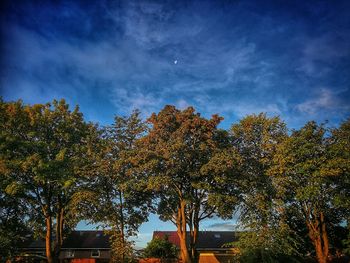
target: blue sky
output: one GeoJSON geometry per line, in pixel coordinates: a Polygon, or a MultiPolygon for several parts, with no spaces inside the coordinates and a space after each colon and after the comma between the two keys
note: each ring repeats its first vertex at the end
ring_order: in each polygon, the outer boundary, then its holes
{"type": "MultiPolygon", "coordinates": [[[[147,1],[1,1],[0,92],[5,100],[23,99],[27,103],[42,103],[63,97],[72,105],[78,104],[87,119],[104,124],[111,124],[114,115],[125,115],[135,108],[139,108],[145,116],[158,111],[168,103],[183,109],[191,104],[206,117],[217,113],[225,118],[221,126],[226,128],[247,114],[265,112],[269,115],[279,115],[292,128],[298,128],[308,120],[329,121],[333,126],[350,116],[350,1],[147,1]]],[[[143,227],[142,234],[149,235],[152,228],[167,227],[152,217],[149,226],[143,227]]],[[[208,228],[217,221],[208,221],[204,227],[208,228]]]]}

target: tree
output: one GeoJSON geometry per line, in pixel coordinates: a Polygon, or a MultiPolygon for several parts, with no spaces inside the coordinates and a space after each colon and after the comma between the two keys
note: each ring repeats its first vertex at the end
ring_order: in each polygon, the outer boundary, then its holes
{"type": "Polygon", "coordinates": [[[350,152],[350,118],[342,123],[339,128],[331,129],[331,136],[329,139],[329,145],[327,153],[327,160],[323,167],[323,173],[329,175],[334,175],[332,176],[334,191],[334,205],[341,210],[343,215],[343,219],[347,221],[347,225],[349,226],[350,218],[350,152]]]}
{"type": "Polygon", "coordinates": [[[155,258],[166,259],[177,258],[178,256],[178,250],[176,246],[169,241],[168,236],[166,236],[163,238],[155,237],[149,242],[143,252],[143,256],[146,258],[155,258]]]}
{"type": "Polygon", "coordinates": [[[277,117],[268,118],[264,113],[257,115],[250,115],[242,119],[239,123],[232,126],[230,133],[232,137],[233,145],[241,160],[240,172],[241,174],[239,183],[241,204],[240,209],[240,217],[243,223],[249,228],[255,231],[269,227],[275,219],[276,211],[272,211],[273,207],[274,188],[271,179],[267,173],[272,164],[272,159],[275,153],[277,145],[285,138],[287,134],[286,125],[277,117]]]}
{"type": "Polygon", "coordinates": [[[143,121],[139,118],[140,112],[135,110],[129,117],[115,117],[115,121],[113,125],[104,128],[101,132],[99,141],[95,148],[94,164],[90,171],[90,190],[94,196],[93,201],[89,200],[85,207],[86,211],[85,213],[92,221],[103,224],[107,227],[112,227],[108,231],[111,235],[112,249],[115,262],[125,262],[131,259],[132,253],[132,243],[127,239],[136,233],[139,227],[147,218],[151,200],[149,193],[145,192],[138,176],[133,169],[132,158],[137,152],[135,143],[145,132],[147,127],[143,121]]]}
{"type": "Polygon", "coordinates": [[[296,249],[295,239],[289,228],[286,224],[281,224],[278,228],[276,227],[265,229],[266,233],[252,231],[242,232],[239,237],[238,241],[233,243],[234,246],[239,248],[239,262],[249,263],[260,262],[272,263],[285,262],[303,262],[301,256],[296,249]]]}
{"type": "Polygon", "coordinates": [[[67,214],[73,197],[79,182],[79,168],[83,165],[89,131],[93,127],[85,123],[77,106],[72,112],[66,102],[63,100],[45,104],[25,105],[21,101],[5,103],[1,101],[1,146],[2,150],[1,163],[5,171],[3,175],[7,180],[6,193],[21,198],[32,211],[27,215],[33,221],[46,222],[40,226],[45,227],[46,235],[46,255],[49,263],[53,262],[57,257],[64,236],[67,214]],[[52,242],[53,232],[56,237],[54,244],[52,242]]]}
{"type": "Polygon", "coordinates": [[[337,171],[336,167],[329,165],[335,161],[329,154],[330,145],[332,140],[327,136],[327,131],[323,125],[318,125],[314,122],[309,122],[299,130],[292,132],[291,136],[278,146],[277,154],[274,157],[274,165],[270,172],[279,195],[283,200],[285,209],[294,211],[293,217],[302,218],[308,231],[308,235],[314,247],[318,262],[327,262],[329,254],[330,243],[329,241],[331,229],[339,224],[341,220],[341,215],[334,204],[334,191],[337,187],[335,176],[337,176],[337,171]]]}
{"type": "MultiPolygon", "coordinates": [[[[225,212],[219,209],[217,200],[224,197],[212,187],[220,181],[215,182],[216,178],[207,174],[204,167],[219,150],[223,141],[223,134],[217,127],[222,118],[214,114],[209,120],[202,117],[191,107],[181,111],[172,106],[165,106],[165,108],[157,114],[153,114],[148,120],[152,126],[148,134],[139,141],[139,152],[137,160],[140,171],[148,181],[148,188],[156,192],[159,201],[157,211],[161,219],[173,222],[176,226],[180,242],[182,262],[186,263],[198,260],[196,246],[200,221],[210,217],[219,212],[225,212]],[[190,246],[185,242],[189,234],[190,246]],[[189,233],[186,231],[189,226],[189,233]]],[[[233,210],[225,211],[226,215],[231,215],[233,210]]]]}
{"type": "Polygon", "coordinates": [[[350,252],[350,178],[350,118],[341,123],[339,127],[331,129],[331,135],[328,141],[327,159],[323,166],[323,173],[331,178],[332,181],[331,188],[332,203],[337,210],[338,214],[341,218],[342,221],[346,222],[348,237],[343,240],[343,244],[339,243],[338,237],[341,237],[340,232],[342,232],[339,225],[334,233],[336,234],[331,237],[332,244],[338,251],[343,249],[349,256],[350,252]],[[338,242],[338,246],[334,244],[338,242]]]}
{"type": "Polygon", "coordinates": [[[23,202],[19,199],[13,196],[6,193],[4,186],[6,185],[6,180],[2,177],[3,173],[0,172],[1,176],[0,185],[0,248],[0,261],[5,262],[14,258],[19,253],[18,249],[23,242],[26,236],[31,233],[28,228],[26,218],[25,220],[25,215],[27,208],[23,202]]]}
{"type": "MultiPolygon", "coordinates": [[[[17,254],[17,249],[23,240],[23,238],[28,232],[24,215],[27,210],[27,206],[18,198],[12,195],[7,193],[6,188],[11,181],[8,177],[9,171],[6,164],[7,148],[5,147],[6,143],[6,131],[3,125],[0,130],[0,248],[0,261],[5,262],[13,257],[17,254]]],[[[0,99],[0,123],[6,123],[6,114],[7,104],[0,99]]]]}
{"type": "Polygon", "coordinates": [[[287,215],[283,209],[281,209],[281,204],[276,195],[276,190],[271,177],[269,174],[269,170],[273,164],[273,158],[280,143],[284,141],[287,136],[287,129],[285,123],[280,120],[279,117],[268,117],[261,112],[259,115],[248,115],[236,124],[232,125],[230,132],[232,139],[232,149],[231,160],[236,160],[236,166],[239,166],[238,171],[239,175],[237,177],[237,167],[234,171],[229,171],[226,176],[229,178],[236,177],[235,184],[232,184],[228,187],[234,187],[238,193],[240,201],[239,214],[241,222],[248,232],[242,235],[239,244],[240,248],[246,255],[250,254],[260,257],[259,261],[264,262],[269,262],[276,260],[282,256],[289,256],[297,254],[298,242],[297,234],[292,230],[286,222],[287,215]]]}

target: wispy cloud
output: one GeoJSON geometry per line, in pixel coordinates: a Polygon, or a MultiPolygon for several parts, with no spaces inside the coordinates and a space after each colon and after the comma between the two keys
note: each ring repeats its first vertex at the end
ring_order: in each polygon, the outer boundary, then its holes
{"type": "Polygon", "coordinates": [[[256,8],[251,4],[240,2],[226,4],[222,3],[198,2],[171,4],[147,1],[124,1],[116,2],[102,1],[95,4],[87,5],[76,3],[61,5],[29,3],[14,7],[13,13],[1,20],[1,31],[4,40],[1,46],[1,94],[7,99],[21,98],[28,102],[43,102],[64,96],[71,104],[80,104],[85,111],[96,120],[117,114],[126,114],[134,108],[140,108],[144,115],[160,110],[165,104],[175,104],[181,109],[191,104],[207,117],[216,112],[225,116],[227,122],[233,122],[247,114],[265,112],[271,115],[279,115],[288,121],[297,118],[301,121],[306,119],[304,113],[312,113],[313,117],[319,119],[325,116],[324,111],[339,110],[338,115],[345,117],[350,98],[349,84],[350,78],[346,73],[349,69],[349,29],[341,25],[346,24],[345,7],[338,8],[339,15],[334,19],[336,12],[328,7],[319,8],[328,14],[320,23],[313,23],[319,18],[309,6],[300,4],[295,10],[279,6],[266,13],[263,6],[256,8]],[[309,10],[305,18],[300,15],[300,9],[309,10]],[[330,88],[318,90],[320,86],[330,88]]]}
{"type": "Polygon", "coordinates": [[[322,88],[321,88],[315,97],[309,99],[301,103],[296,105],[297,110],[304,113],[308,114],[313,115],[321,111],[321,112],[328,111],[332,113],[342,111],[349,111],[350,109],[350,104],[347,102],[342,101],[334,91],[333,93],[330,89],[322,88]]]}
{"type": "Polygon", "coordinates": [[[312,38],[303,38],[301,42],[305,43],[302,51],[302,55],[300,58],[300,65],[298,70],[302,71],[309,76],[314,77],[323,77],[327,74],[331,72],[334,66],[344,59],[347,60],[350,54],[350,37],[349,32],[337,31],[339,32],[329,32],[322,35],[312,38]]]}
{"type": "Polygon", "coordinates": [[[155,97],[155,95],[151,93],[145,93],[141,90],[139,90],[139,87],[135,87],[135,89],[130,88],[126,89],[121,88],[117,89],[114,89],[114,94],[112,94],[112,99],[115,104],[122,107],[124,112],[129,112],[135,109],[143,109],[142,113],[145,117],[150,116],[151,113],[159,109],[159,105],[164,105],[164,103],[160,97],[155,97]]]}
{"type": "Polygon", "coordinates": [[[134,238],[130,239],[135,242],[135,248],[138,249],[146,247],[147,243],[152,240],[153,232],[147,233],[147,232],[145,233],[138,233],[134,238]]]}
{"type": "Polygon", "coordinates": [[[219,231],[232,231],[237,229],[237,225],[230,223],[214,223],[216,224],[212,224],[207,227],[206,230],[219,231]]]}

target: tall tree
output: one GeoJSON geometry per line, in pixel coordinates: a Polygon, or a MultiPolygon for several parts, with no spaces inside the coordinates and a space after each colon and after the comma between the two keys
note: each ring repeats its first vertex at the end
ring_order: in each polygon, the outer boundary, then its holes
{"type": "MultiPolygon", "coordinates": [[[[169,220],[175,224],[180,241],[182,263],[197,261],[196,245],[200,221],[210,217],[220,212],[217,200],[221,196],[210,187],[216,183],[204,167],[218,150],[222,144],[222,138],[223,134],[217,127],[222,118],[214,114],[209,120],[202,117],[191,107],[181,111],[172,106],[166,106],[157,114],[153,114],[148,120],[152,126],[148,134],[139,141],[139,149],[138,160],[141,170],[148,180],[148,188],[157,192],[159,201],[158,208],[158,213],[163,220],[169,220]],[[190,239],[190,248],[185,241],[190,239]]],[[[225,210],[226,214],[233,212],[225,210]]]]}
{"type": "MultiPolygon", "coordinates": [[[[232,160],[239,160],[239,176],[235,183],[228,186],[238,188],[240,202],[239,215],[243,226],[252,231],[241,235],[240,248],[245,254],[249,254],[255,253],[254,257],[259,257],[259,261],[266,262],[273,259],[278,261],[281,256],[291,255],[297,253],[296,244],[296,240],[290,241],[296,236],[286,223],[286,214],[281,208],[271,176],[269,176],[269,170],[273,164],[273,158],[276,153],[277,146],[287,137],[287,129],[285,123],[277,117],[267,117],[266,114],[261,113],[257,115],[248,115],[236,124],[232,125],[230,132],[232,139],[232,143],[233,153],[231,157],[232,160]]],[[[238,177],[233,172],[231,176],[238,177]]],[[[230,173],[227,174],[229,179],[230,173]]]]}
{"type": "Polygon", "coordinates": [[[77,106],[72,112],[66,102],[63,100],[43,105],[39,104],[31,106],[25,105],[20,101],[6,103],[2,102],[1,143],[2,150],[1,161],[6,171],[5,175],[8,183],[6,187],[7,192],[21,197],[26,204],[31,207],[31,212],[28,216],[37,219],[44,219],[44,226],[46,233],[46,255],[49,263],[55,260],[63,240],[65,217],[77,185],[79,181],[78,173],[84,159],[86,142],[89,132],[89,125],[85,123],[77,106]],[[56,241],[52,244],[53,233],[55,233],[56,241]]]}
{"type": "Polygon", "coordinates": [[[7,183],[3,175],[5,171],[1,171],[0,174],[0,248],[0,261],[3,262],[11,261],[13,259],[17,256],[19,252],[19,248],[23,243],[25,237],[29,234],[31,234],[31,231],[29,231],[27,221],[25,215],[27,211],[27,206],[18,198],[12,195],[7,193],[10,190],[4,187],[7,183]]]}
{"type": "Polygon", "coordinates": [[[280,144],[277,153],[274,157],[275,164],[270,171],[278,192],[284,202],[284,208],[294,211],[293,217],[302,218],[308,231],[308,235],[314,247],[318,262],[323,263],[328,261],[329,251],[330,246],[329,237],[332,228],[340,223],[341,217],[334,203],[334,191],[337,187],[335,176],[337,176],[337,170],[334,166],[334,159],[329,154],[330,145],[332,140],[327,135],[327,131],[323,125],[318,125],[314,122],[309,122],[299,130],[293,131],[290,137],[280,144]]]}
{"type": "Polygon", "coordinates": [[[333,184],[331,189],[334,189],[334,205],[339,208],[342,213],[343,219],[347,221],[348,228],[350,225],[350,180],[350,117],[349,119],[340,124],[340,126],[331,130],[331,135],[329,139],[329,143],[327,154],[327,159],[323,167],[323,173],[326,175],[332,175],[333,184]]]}
{"type": "Polygon", "coordinates": [[[93,202],[89,201],[86,208],[88,216],[95,222],[105,224],[105,226],[113,228],[110,231],[113,250],[113,257],[116,262],[129,262],[131,255],[131,244],[128,238],[135,235],[139,227],[147,218],[151,200],[149,193],[145,192],[138,175],[133,168],[132,159],[137,152],[136,145],[136,141],[146,132],[147,126],[140,118],[140,112],[136,110],[129,117],[115,117],[115,121],[113,125],[105,127],[101,132],[99,143],[96,148],[95,162],[90,172],[91,190],[94,197],[93,202]]]}
{"type": "Polygon", "coordinates": [[[240,187],[241,201],[240,213],[241,219],[246,226],[256,231],[268,228],[274,219],[273,205],[274,188],[271,179],[267,173],[272,164],[272,159],[276,151],[277,145],[284,140],[287,135],[286,125],[277,117],[268,118],[265,114],[261,113],[258,115],[250,115],[240,120],[238,124],[233,125],[230,132],[233,140],[233,147],[238,153],[241,159],[241,165],[240,169],[241,173],[240,187]]]}
{"type": "Polygon", "coordinates": [[[25,214],[27,207],[22,201],[11,193],[16,191],[16,189],[10,189],[8,186],[11,182],[10,170],[7,164],[7,159],[10,154],[9,148],[15,148],[18,143],[14,140],[10,140],[6,139],[8,132],[3,124],[7,122],[7,109],[8,105],[0,98],[0,121],[1,125],[0,132],[0,248],[0,260],[5,262],[15,256],[22,237],[25,236],[23,233],[26,227],[25,214]]]}

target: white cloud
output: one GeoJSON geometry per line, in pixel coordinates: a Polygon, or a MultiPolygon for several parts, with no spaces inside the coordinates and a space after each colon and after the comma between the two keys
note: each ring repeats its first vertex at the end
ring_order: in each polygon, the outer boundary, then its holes
{"type": "Polygon", "coordinates": [[[328,33],[319,37],[303,39],[301,40],[304,44],[304,47],[302,51],[302,55],[299,61],[300,65],[297,69],[298,71],[302,71],[310,76],[314,76],[319,77],[331,72],[332,68],[331,67],[340,59],[348,57],[350,53],[349,42],[349,36],[340,32],[333,33],[335,32],[328,33]]]}
{"type": "Polygon", "coordinates": [[[349,109],[349,105],[346,105],[342,103],[339,99],[336,94],[329,89],[323,88],[321,88],[316,96],[316,97],[309,99],[304,102],[297,105],[296,104],[296,109],[301,112],[304,113],[312,115],[319,113],[324,110],[331,110],[329,111],[342,110],[349,109]]]}
{"type": "Polygon", "coordinates": [[[136,83],[143,83],[152,82],[171,67],[170,63],[157,57],[153,57],[144,50],[130,47],[133,43],[123,42],[117,45],[111,42],[104,41],[96,43],[84,42],[78,45],[60,40],[49,40],[36,33],[14,25],[11,31],[11,40],[7,44],[8,57],[11,58],[8,65],[17,69],[17,73],[3,79],[4,83],[8,88],[6,92],[11,93],[16,97],[20,97],[26,100],[56,97],[76,97],[91,92],[90,85],[99,81],[107,84],[103,87],[106,98],[114,102],[116,107],[125,106],[129,108],[138,108],[147,110],[160,103],[160,99],[150,92],[143,91],[136,83]],[[9,47],[14,44],[16,48],[9,47]]]}
{"type": "MultiPolygon", "coordinates": [[[[205,97],[211,92],[224,91],[230,85],[230,89],[239,89],[235,86],[239,81],[254,82],[254,78],[247,78],[244,70],[258,69],[257,76],[261,70],[267,70],[266,65],[256,64],[255,45],[243,39],[237,39],[234,43],[223,40],[220,44],[212,37],[198,43],[197,36],[210,25],[203,17],[196,17],[177,15],[172,10],[165,10],[162,4],[132,3],[127,2],[124,10],[109,10],[107,15],[114,19],[115,23],[122,26],[125,31],[123,37],[117,39],[113,36],[97,42],[86,40],[81,40],[77,43],[60,38],[48,39],[34,31],[28,30],[19,26],[15,26],[10,30],[11,38],[6,42],[9,46],[9,53],[13,58],[11,66],[23,70],[18,75],[14,74],[7,81],[6,86],[13,86],[19,77],[30,86],[37,86],[37,93],[50,93],[62,97],[78,97],[92,92],[91,85],[99,89],[99,94],[106,94],[106,99],[113,103],[117,110],[125,112],[134,108],[138,108],[145,114],[161,109],[163,103],[171,103],[183,107],[200,100],[201,96],[205,97]],[[182,62],[174,67],[173,57],[182,62]],[[179,23],[173,23],[175,18],[179,23]],[[50,91],[55,87],[55,92],[50,91]]],[[[230,109],[231,105],[213,105],[214,100],[205,108],[219,112],[230,109]]],[[[9,92],[25,99],[17,87],[9,92]]],[[[264,72],[264,79],[269,78],[264,72]]],[[[259,84],[264,82],[259,78],[259,84]]]]}
{"type": "MultiPolygon", "coordinates": [[[[318,109],[330,109],[337,108],[346,109],[344,103],[338,103],[337,95],[326,89],[314,98],[292,107],[296,92],[285,92],[287,86],[300,84],[298,80],[284,72],[289,70],[285,60],[289,55],[288,51],[281,57],[275,55],[267,56],[253,41],[249,41],[239,32],[240,26],[234,26],[224,33],[213,26],[213,21],[200,15],[194,15],[186,9],[180,14],[157,3],[137,2],[124,2],[121,8],[110,8],[106,14],[120,31],[116,33],[112,30],[110,35],[99,40],[80,39],[76,41],[51,35],[49,39],[35,31],[13,25],[7,25],[7,40],[2,47],[8,59],[6,67],[14,70],[1,79],[7,98],[17,98],[21,97],[26,101],[43,101],[63,97],[78,104],[85,99],[80,97],[99,95],[100,102],[104,100],[113,105],[117,114],[124,114],[135,108],[139,108],[144,115],[160,110],[166,104],[173,104],[182,109],[192,104],[201,113],[208,116],[214,113],[231,117],[241,117],[253,113],[266,112],[270,115],[288,116],[292,110],[316,114],[318,109]],[[175,67],[174,60],[178,61],[175,67]]],[[[341,59],[349,55],[345,42],[337,42],[333,33],[298,43],[298,49],[302,44],[301,58],[298,62],[303,63],[299,69],[309,74],[319,73],[327,69],[327,65],[320,70],[320,63],[341,59]]],[[[95,110],[94,118],[98,119],[99,110],[95,110]]],[[[301,96],[305,96],[305,91],[301,89],[301,96]]],[[[301,86],[309,84],[303,82],[301,86]]]]}
{"type": "Polygon", "coordinates": [[[179,99],[175,104],[176,107],[182,110],[187,108],[187,107],[191,106],[187,101],[183,99],[179,99]]]}
{"type": "Polygon", "coordinates": [[[57,96],[62,97],[80,96],[79,92],[87,93],[92,91],[88,88],[92,83],[99,82],[106,83],[101,93],[105,93],[107,97],[118,109],[122,108],[126,111],[138,107],[143,113],[149,113],[160,108],[160,104],[164,102],[177,104],[181,108],[189,105],[189,101],[185,99],[178,99],[180,93],[190,95],[196,93],[199,97],[208,91],[213,90],[223,89],[228,85],[237,81],[240,77],[239,71],[251,67],[255,47],[240,41],[232,47],[225,46],[213,53],[207,51],[207,47],[202,46],[197,50],[190,50],[190,54],[194,56],[176,70],[168,59],[153,55],[147,50],[134,45],[132,41],[125,39],[117,43],[106,41],[94,43],[83,41],[78,45],[64,40],[49,40],[33,31],[30,31],[15,25],[11,31],[12,44],[16,45],[15,49],[9,48],[9,52],[14,52],[12,64],[23,71],[20,79],[30,87],[36,87],[36,93],[26,94],[18,85],[14,85],[19,77],[14,74],[12,79],[6,79],[8,86],[16,86],[15,90],[9,91],[26,100],[26,96],[33,99],[33,94],[36,98],[57,96]],[[218,64],[215,71],[209,76],[207,75],[214,61],[218,64]],[[180,72],[194,77],[186,78],[177,78],[176,75],[180,72]],[[65,70],[72,71],[70,75],[64,74],[65,70]],[[162,78],[170,74],[164,82],[162,78]],[[151,87],[145,90],[146,85],[151,87]],[[30,78],[25,76],[30,73],[30,78]]]}
{"type": "Polygon", "coordinates": [[[162,98],[158,97],[151,93],[147,93],[137,88],[131,89],[133,88],[124,89],[126,88],[115,88],[113,94],[111,94],[112,100],[115,104],[122,107],[121,111],[126,113],[130,112],[134,109],[138,109],[142,110],[142,114],[145,116],[149,116],[153,112],[158,110],[163,103],[162,98]]]}
{"type": "Polygon", "coordinates": [[[257,114],[262,112],[266,113],[270,116],[283,115],[285,105],[282,105],[274,103],[264,103],[260,101],[251,99],[247,99],[241,100],[237,98],[233,100],[229,100],[226,98],[219,98],[215,100],[210,96],[202,94],[202,95],[195,96],[194,100],[198,106],[199,105],[201,109],[212,114],[216,113],[230,115],[234,114],[236,117],[241,118],[247,115],[252,114],[257,114]]]}
{"type": "Polygon", "coordinates": [[[273,103],[262,105],[250,103],[239,103],[233,110],[236,115],[241,118],[247,115],[251,114],[255,114],[262,113],[260,112],[266,113],[270,116],[282,115],[281,114],[283,113],[278,105],[273,103]]]}
{"type": "Polygon", "coordinates": [[[238,226],[232,223],[227,222],[225,223],[216,223],[212,224],[205,228],[206,230],[215,231],[234,231],[237,227],[238,226]]]}
{"type": "Polygon", "coordinates": [[[132,239],[135,243],[135,248],[138,249],[146,247],[147,243],[151,241],[153,234],[153,232],[146,232],[142,233],[138,233],[137,236],[132,238],[131,241],[132,239]]]}

